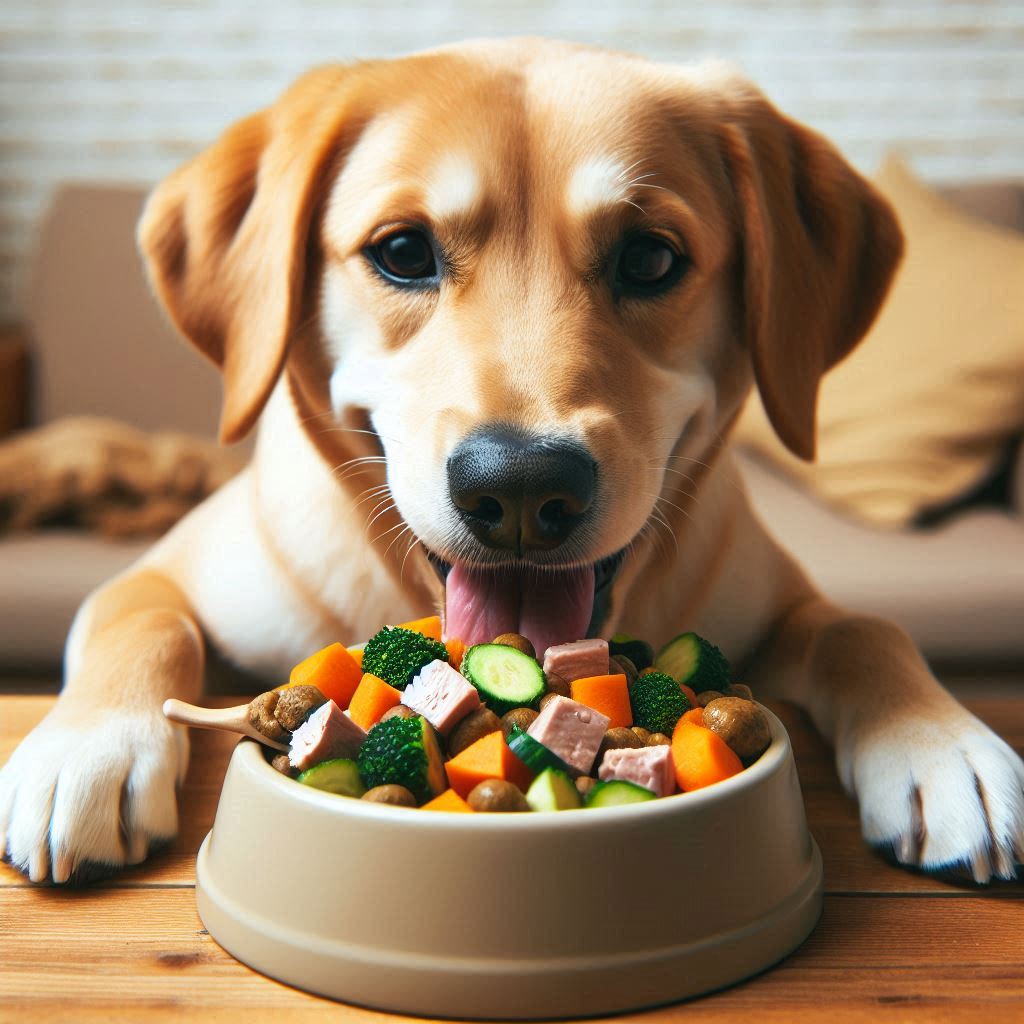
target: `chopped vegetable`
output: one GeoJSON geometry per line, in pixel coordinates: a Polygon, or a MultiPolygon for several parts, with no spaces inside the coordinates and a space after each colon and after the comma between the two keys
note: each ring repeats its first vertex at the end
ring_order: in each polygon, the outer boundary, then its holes
{"type": "Polygon", "coordinates": [[[578,789],[568,774],[557,769],[547,768],[538,775],[526,793],[526,800],[533,811],[553,811],[579,808],[583,806],[583,801],[578,789]]]}
{"type": "Polygon", "coordinates": [[[397,628],[405,629],[416,632],[433,640],[440,642],[442,635],[442,626],[440,616],[434,615],[399,624],[397,628]]]}
{"type": "Polygon", "coordinates": [[[461,671],[478,690],[483,701],[499,716],[516,707],[525,706],[535,707],[545,690],[544,674],[536,660],[513,647],[497,644],[480,644],[468,649],[463,658],[461,671]]]}
{"type": "Polygon", "coordinates": [[[359,646],[357,647],[352,647],[348,648],[348,651],[356,662],[362,672],[363,646],[359,646]]]}
{"type": "Polygon", "coordinates": [[[526,766],[532,775],[550,768],[566,772],[569,767],[555,753],[531,736],[517,725],[512,725],[507,736],[507,741],[509,748],[526,766]]]}
{"type": "Polygon", "coordinates": [[[655,733],[670,734],[683,714],[690,709],[690,703],[676,681],[669,675],[656,671],[641,675],[629,693],[633,715],[633,723],[655,733]]]}
{"type": "Polygon", "coordinates": [[[442,754],[433,729],[425,719],[419,717],[407,718],[395,717],[379,723],[371,729],[358,754],[357,762],[360,774],[368,788],[389,784],[405,786],[421,804],[445,789],[445,774],[442,754]]]}
{"type": "Polygon", "coordinates": [[[365,673],[349,705],[349,715],[360,727],[367,731],[379,722],[386,712],[401,702],[402,693],[373,674],[365,673]]]}
{"type": "Polygon", "coordinates": [[[685,683],[697,693],[707,690],[724,691],[729,684],[730,668],[727,660],[718,648],[696,633],[688,632],[675,637],[658,652],[653,667],[670,675],[679,683],[685,683]]]}
{"type": "Polygon", "coordinates": [[[481,782],[490,778],[503,779],[514,783],[521,789],[526,789],[530,780],[530,773],[524,764],[508,747],[501,732],[497,731],[486,735],[447,762],[445,766],[449,785],[464,798],[481,782]]]}
{"type": "Polygon", "coordinates": [[[609,642],[609,653],[613,655],[623,655],[629,658],[639,672],[654,664],[654,651],[650,644],[643,640],[635,638],[624,633],[616,633],[609,642]]]}
{"type": "Polygon", "coordinates": [[[453,789],[449,788],[420,807],[421,810],[434,811],[444,811],[460,813],[474,813],[472,807],[453,789]]]}
{"type": "Polygon", "coordinates": [[[677,783],[684,792],[700,789],[728,778],[742,771],[743,765],[736,753],[714,731],[681,720],[673,733],[671,750],[677,783]]]}
{"type": "Polygon", "coordinates": [[[620,780],[598,781],[589,790],[585,799],[585,806],[589,808],[594,807],[607,807],[646,802],[657,798],[655,793],[631,782],[620,780]]]}
{"type": "Polygon", "coordinates": [[[626,674],[607,674],[576,679],[571,682],[571,698],[605,715],[609,720],[609,728],[627,728],[633,723],[633,718],[626,674]]]}
{"type": "Polygon", "coordinates": [[[703,708],[698,706],[691,709],[684,713],[680,721],[685,721],[697,727],[706,727],[703,718],[703,708]]]}
{"type": "Polygon", "coordinates": [[[362,665],[363,671],[373,674],[398,690],[402,690],[423,666],[434,660],[448,661],[448,653],[443,643],[407,628],[386,626],[371,638],[365,645],[362,665]]]}
{"type": "Polygon", "coordinates": [[[360,665],[348,650],[340,643],[332,643],[299,663],[291,670],[289,681],[283,689],[301,685],[311,685],[319,689],[326,699],[333,700],[343,710],[348,707],[362,674],[360,665]]]}
{"type": "Polygon", "coordinates": [[[307,786],[347,797],[360,798],[366,791],[355,761],[344,758],[337,758],[322,762],[302,772],[297,778],[298,782],[307,786]]]}
{"type": "Polygon", "coordinates": [[[460,638],[449,638],[444,641],[444,644],[449,656],[449,661],[456,670],[460,669],[466,649],[465,643],[460,638]]]}

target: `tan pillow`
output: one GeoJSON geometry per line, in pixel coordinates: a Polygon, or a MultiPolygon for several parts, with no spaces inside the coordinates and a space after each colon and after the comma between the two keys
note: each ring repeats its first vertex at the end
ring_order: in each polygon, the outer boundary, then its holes
{"type": "Polygon", "coordinates": [[[1024,237],[963,215],[923,185],[899,159],[889,157],[875,182],[894,205],[907,239],[907,253],[879,319],[856,350],[823,380],[818,403],[818,459],[810,465],[790,454],[777,439],[755,394],[737,424],[736,439],[769,457],[832,504],[857,517],[891,528],[911,524],[918,514],[960,496],[986,475],[1014,436],[1024,431],[1024,237]]]}

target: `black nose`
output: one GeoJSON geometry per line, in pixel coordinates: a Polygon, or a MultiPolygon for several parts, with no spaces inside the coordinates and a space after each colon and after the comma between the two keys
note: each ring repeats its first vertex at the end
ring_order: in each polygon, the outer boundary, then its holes
{"type": "Polygon", "coordinates": [[[529,549],[551,549],[562,543],[582,519],[593,502],[596,480],[596,464],[584,447],[571,439],[540,436],[503,426],[481,428],[462,441],[451,454],[447,466],[450,494],[459,514],[473,534],[487,546],[522,552],[529,549]]]}

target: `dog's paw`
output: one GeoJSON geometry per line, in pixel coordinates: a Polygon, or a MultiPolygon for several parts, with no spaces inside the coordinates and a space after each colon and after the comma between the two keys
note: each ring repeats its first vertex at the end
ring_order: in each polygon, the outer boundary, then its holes
{"type": "Polygon", "coordinates": [[[178,827],[176,787],[183,778],[189,756],[186,731],[168,722],[159,711],[111,711],[101,716],[94,712],[83,719],[59,705],[26,737],[0,771],[0,847],[12,864],[27,874],[32,881],[77,882],[111,873],[121,866],[142,862],[153,845],[171,840],[178,827]]]}
{"type": "Polygon", "coordinates": [[[859,800],[863,837],[902,864],[938,874],[966,876],[979,883],[1016,877],[1016,866],[1024,861],[1024,761],[1002,740],[963,708],[957,707],[936,719],[873,720],[838,748],[838,766],[845,788],[859,800]]]}

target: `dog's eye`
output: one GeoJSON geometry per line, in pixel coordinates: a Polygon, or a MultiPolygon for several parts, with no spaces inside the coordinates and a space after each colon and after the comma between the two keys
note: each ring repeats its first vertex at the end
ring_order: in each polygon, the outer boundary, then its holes
{"type": "Polygon", "coordinates": [[[657,293],[675,283],[683,268],[683,259],[665,239],[653,234],[642,234],[629,237],[620,248],[615,274],[616,288],[620,293],[642,295],[657,293]]]}
{"type": "Polygon", "coordinates": [[[422,231],[407,229],[390,235],[369,249],[368,254],[378,268],[389,278],[399,282],[420,281],[437,277],[437,268],[433,248],[429,239],[422,231]]]}

